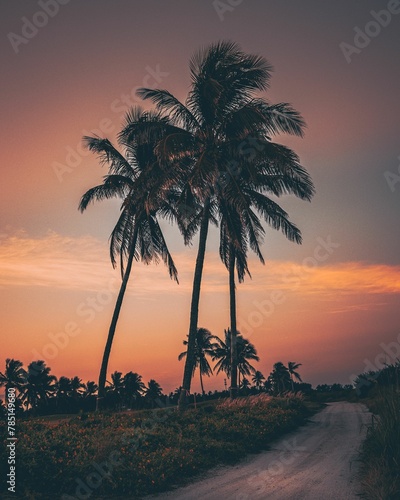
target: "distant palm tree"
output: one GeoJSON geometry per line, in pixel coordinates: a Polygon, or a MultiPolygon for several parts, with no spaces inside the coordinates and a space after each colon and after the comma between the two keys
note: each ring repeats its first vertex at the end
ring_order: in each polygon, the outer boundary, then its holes
{"type": "Polygon", "coordinates": [[[50,398],[56,393],[57,389],[56,383],[58,378],[50,374],[51,368],[46,366],[45,362],[42,360],[37,360],[39,361],[32,362],[28,365],[27,376],[27,382],[24,388],[24,392],[22,398],[27,408],[31,407],[34,413],[39,409],[47,406],[50,398]]]}
{"type": "Polygon", "coordinates": [[[260,391],[263,384],[263,381],[265,381],[265,377],[264,376],[261,372],[257,370],[252,377],[252,382],[254,383],[256,388],[260,391]]]}
{"type": "Polygon", "coordinates": [[[108,381],[110,393],[111,392],[119,396],[123,393],[122,392],[124,385],[124,380],[122,376],[122,372],[116,371],[111,374],[111,382],[109,382],[108,381]]]}
{"type": "Polygon", "coordinates": [[[156,405],[155,404],[156,400],[160,398],[162,395],[162,389],[158,383],[153,379],[151,379],[148,383],[146,388],[145,391],[145,399],[149,401],[152,408],[156,405]]]}
{"type": "Polygon", "coordinates": [[[83,393],[84,385],[81,380],[78,376],[74,376],[76,377],[71,378],[71,396],[74,400],[78,400],[82,395],[83,393]]]}
{"type": "Polygon", "coordinates": [[[123,390],[125,403],[131,408],[134,400],[136,401],[141,398],[145,390],[145,385],[142,380],[142,376],[131,371],[124,376],[123,381],[123,390]]]}
{"type": "Polygon", "coordinates": [[[288,369],[282,362],[278,362],[273,365],[273,370],[270,375],[269,378],[271,382],[275,394],[281,394],[285,392],[288,388],[290,384],[290,377],[288,369]]]}
{"type": "MultiPolygon", "coordinates": [[[[259,361],[259,357],[257,356],[257,352],[253,344],[246,339],[238,331],[237,340],[237,365],[239,373],[244,376],[256,372],[255,368],[250,364],[249,360],[259,361]]],[[[213,351],[212,360],[214,361],[218,360],[214,368],[217,370],[217,374],[222,371],[226,373],[228,377],[231,377],[231,332],[229,328],[225,332],[225,341],[223,341],[218,337],[216,337],[216,342],[213,351]]]]}
{"type": "Polygon", "coordinates": [[[23,368],[23,364],[21,361],[7,358],[6,361],[6,365],[4,373],[0,372],[0,387],[5,387],[5,399],[8,404],[8,393],[9,389],[14,388],[18,391],[19,395],[23,391],[26,383],[27,375],[27,371],[23,368]]]}
{"type": "Polygon", "coordinates": [[[288,365],[288,370],[290,377],[292,390],[294,393],[294,382],[293,380],[294,378],[300,382],[302,382],[301,376],[299,374],[296,370],[302,365],[301,363],[289,362],[288,365]]]}
{"type": "Polygon", "coordinates": [[[242,376],[249,375],[256,372],[255,368],[251,365],[249,361],[259,361],[259,358],[257,354],[257,351],[254,345],[246,339],[239,334],[237,337],[237,364],[239,375],[244,375],[242,376]]]}
{"type": "Polygon", "coordinates": [[[147,264],[153,261],[158,262],[160,257],[168,267],[170,277],[178,281],[176,269],[157,219],[158,214],[167,215],[171,213],[163,196],[166,186],[172,182],[171,173],[159,164],[154,152],[154,137],[151,143],[148,134],[144,140],[143,129],[147,129],[151,124],[158,123],[161,135],[168,124],[166,119],[161,119],[159,114],[143,111],[138,108],[130,111],[126,117],[125,129],[129,129],[129,136],[121,132],[119,142],[125,150],[126,155],[121,154],[108,140],[95,137],[84,137],[85,145],[91,151],[98,154],[100,163],[108,164],[109,170],[102,184],[88,190],[82,197],[79,208],[83,212],[91,202],[117,197],[122,198],[121,214],[110,238],[110,255],[114,268],[119,256],[121,267],[122,283],[117,299],[109,330],[99,375],[97,409],[100,408],[104,397],[107,368],[113,340],[123,300],[134,260],[141,260],[147,264]]]}
{"type": "Polygon", "coordinates": [[[57,401],[56,399],[57,406],[61,408],[66,411],[69,404],[69,399],[71,395],[71,381],[68,377],[62,376],[58,379],[56,386],[56,393],[57,401]]]}
{"type": "Polygon", "coordinates": [[[245,377],[244,376],[241,382],[239,387],[246,393],[250,386],[251,385],[249,380],[245,377]]]}
{"type": "MultiPolygon", "coordinates": [[[[193,367],[193,377],[196,369],[199,368],[200,383],[203,396],[205,393],[202,376],[205,375],[210,376],[212,373],[212,369],[206,357],[207,356],[212,356],[214,351],[214,344],[212,341],[216,339],[216,337],[212,335],[210,331],[205,328],[198,328],[195,341],[195,363],[193,367]]],[[[181,352],[178,357],[178,360],[182,360],[187,355],[187,351],[181,352]]],[[[187,346],[189,341],[185,340],[184,339],[183,344],[187,346]]]]}
{"type": "Polygon", "coordinates": [[[95,395],[98,389],[98,388],[97,384],[93,381],[89,381],[85,384],[83,384],[83,397],[86,398],[90,397],[95,395]]]}

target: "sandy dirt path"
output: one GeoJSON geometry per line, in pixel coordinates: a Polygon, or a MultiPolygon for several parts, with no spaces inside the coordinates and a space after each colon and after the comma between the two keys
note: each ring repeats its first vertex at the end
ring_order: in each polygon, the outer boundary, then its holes
{"type": "Polygon", "coordinates": [[[359,486],[357,479],[358,463],[358,451],[366,433],[366,426],[371,420],[371,416],[366,407],[360,404],[344,402],[331,403],[320,412],[311,418],[309,423],[272,444],[270,450],[249,457],[234,467],[219,467],[191,485],[147,498],[178,500],[246,500],[261,499],[284,500],[358,500],[359,486]]]}

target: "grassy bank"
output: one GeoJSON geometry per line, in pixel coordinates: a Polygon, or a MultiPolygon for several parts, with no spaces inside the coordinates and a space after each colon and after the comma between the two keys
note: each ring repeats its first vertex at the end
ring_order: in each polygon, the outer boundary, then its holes
{"type": "MultiPolygon", "coordinates": [[[[311,413],[300,397],[273,398],[265,394],[205,405],[182,414],[173,409],[161,409],[133,414],[93,414],[83,417],[76,417],[67,422],[60,422],[57,426],[49,425],[45,420],[20,422],[18,427],[17,464],[17,489],[22,498],[90,498],[134,495],[139,497],[151,493],[158,492],[183,483],[185,479],[219,464],[232,464],[249,453],[265,449],[271,440],[296,427],[311,413]]],[[[3,426],[1,440],[5,438],[3,426]]],[[[5,456],[5,445],[1,453],[5,456]]]]}
{"type": "Polygon", "coordinates": [[[362,457],[362,484],[367,498],[373,500],[395,500],[400,499],[400,392],[395,386],[385,387],[377,386],[370,393],[366,400],[362,401],[366,403],[375,416],[373,420],[373,425],[369,428],[367,437],[364,443],[362,457]]]}

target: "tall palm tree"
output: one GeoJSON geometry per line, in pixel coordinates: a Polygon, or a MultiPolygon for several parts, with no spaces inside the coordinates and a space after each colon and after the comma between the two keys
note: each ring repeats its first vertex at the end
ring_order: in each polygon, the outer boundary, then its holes
{"type": "Polygon", "coordinates": [[[290,377],[292,390],[294,393],[294,378],[300,382],[302,382],[302,380],[300,375],[296,370],[303,364],[292,362],[288,362],[288,370],[290,377]]]}
{"type": "Polygon", "coordinates": [[[14,388],[18,391],[19,395],[23,391],[26,383],[27,377],[27,371],[23,368],[23,364],[21,361],[8,358],[6,360],[6,365],[4,373],[0,372],[0,387],[5,387],[5,399],[8,404],[8,393],[9,389],[14,388]]]}
{"type": "Polygon", "coordinates": [[[253,375],[252,377],[252,381],[255,385],[256,389],[260,391],[264,381],[265,381],[265,377],[264,376],[261,372],[257,370],[253,375]]]}
{"type": "Polygon", "coordinates": [[[143,112],[139,107],[127,113],[124,129],[128,127],[130,131],[129,141],[121,132],[119,139],[120,146],[125,149],[125,155],[120,153],[109,140],[96,137],[85,137],[84,141],[87,148],[98,155],[101,164],[108,164],[109,170],[102,184],[88,190],[82,197],[79,208],[83,212],[91,202],[115,197],[122,198],[121,214],[110,238],[110,257],[114,268],[119,257],[120,261],[122,281],[112,317],[99,375],[97,409],[101,407],[105,392],[105,386],[108,363],[116,327],[134,260],[141,260],[147,264],[153,261],[157,263],[161,258],[168,268],[170,277],[178,281],[176,268],[169,251],[157,218],[160,213],[164,215],[170,213],[163,196],[165,189],[173,180],[171,173],[161,166],[154,154],[154,138],[143,132],[153,124],[157,124],[160,135],[167,126],[167,120],[161,118],[158,113],[143,112]]]}
{"type": "MultiPolygon", "coordinates": [[[[304,123],[300,115],[287,104],[270,105],[265,101],[255,97],[255,92],[268,88],[272,68],[264,58],[243,53],[236,44],[229,42],[219,42],[196,54],[190,62],[192,85],[186,103],[182,103],[167,91],[156,89],[139,89],[138,95],[153,102],[168,115],[176,130],[164,136],[157,147],[159,160],[177,162],[190,159],[186,174],[186,189],[182,189],[182,202],[191,214],[184,240],[188,241],[199,228],[199,241],[193,283],[187,351],[180,402],[180,408],[185,405],[186,396],[189,391],[195,362],[195,340],[197,329],[201,282],[209,223],[216,220],[219,210],[221,180],[230,175],[241,185],[246,176],[232,173],[231,162],[238,156],[244,141],[260,137],[265,143],[269,143],[269,134],[277,132],[286,132],[301,135],[304,123]]],[[[299,192],[312,188],[311,181],[299,164],[296,156],[288,154],[287,148],[269,145],[262,148],[260,154],[264,159],[255,161],[247,155],[242,155],[241,161],[247,170],[245,175],[257,183],[257,190],[268,189],[277,195],[292,192],[299,192]],[[282,178],[284,173],[288,179],[286,183],[282,178]]],[[[257,247],[256,234],[260,226],[241,198],[231,197],[230,202],[236,206],[242,220],[247,219],[251,247],[257,247]]],[[[236,336],[236,326],[233,311],[231,317],[231,329],[233,333],[233,349],[236,336]]],[[[265,210],[265,204],[254,198],[254,202],[261,211],[265,210]]],[[[238,248],[237,239],[230,233],[230,243],[238,248]]],[[[232,255],[229,259],[231,270],[236,266],[232,255]]],[[[231,311],[236,308],[231,291],[231,311]]],[[[234,283],[231,278],[230,283],[232,291],[234,283]]],[[[267,217],[272,218],[271,212],[267,217]]]]}
{"type": "MultiPolygon", "coordinates": [[[[195,341],[195,364],[193,368],[192,378],[197,367],[199,370],[199,374],[202,393],[204,395],[205,393],[202,376],[205,375],[210,376],[212,373],[212,369],[208,361],[206,356],[212,356],[214,351],[214,344],[212,341],[216,339],[216,337],[212,335],[210,331],[205,328],[198,328],[195,341]]],[[[178,360],[182,360],[187,354],[187,350],[178,355],[178,360]]],[[[182,343],[187,346],[189,341],[185,340],[182,343]]]]}

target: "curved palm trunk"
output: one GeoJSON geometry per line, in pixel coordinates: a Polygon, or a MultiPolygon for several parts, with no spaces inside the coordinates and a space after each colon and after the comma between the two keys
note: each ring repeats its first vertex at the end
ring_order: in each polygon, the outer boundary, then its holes
{"type": "Polygon", "coordinates": [[[104,352],[99,376],[98,391],[98,395],[96,401],[96,412],[104,406],[105,389],[106,377],[109,359],[113,340],[124,296],[129,279],[134,257],[134,251],[136,244],[138,228],[136,226],[133,235],[132,243],[127,263],[120,290],[117,299],[111,322],[104,352]]]}
{"type": "Polygon", "coordinates": [[[191,382],[193,372],[193,368],[195,364],[195,342],[198,324],[198,320],[200,293],[202,275],[208,231],[209,221],[209,212],[210,202],[208,199],[205,203],[203,217],[200,229],[198,253],[197,255],[193,282],[192,297],[190,315],[190,321],[186,356],[182,386],[179,399],[178,408],[182,411],[187,405],[187,397],[190,392],[191,382]]]}
{"type": "Polygon", "coordinates": [[[231,341],[231,376],[230,395],[231,399],[236,398],[238,391],[238,384],[237,380],[238,376],[237,355],[237,336],[236,313],[236,305],[235,282],[235,257],[233,249],[231,249],[229,263],[229,282],[230,304],[230,319],[231,341]]]}

